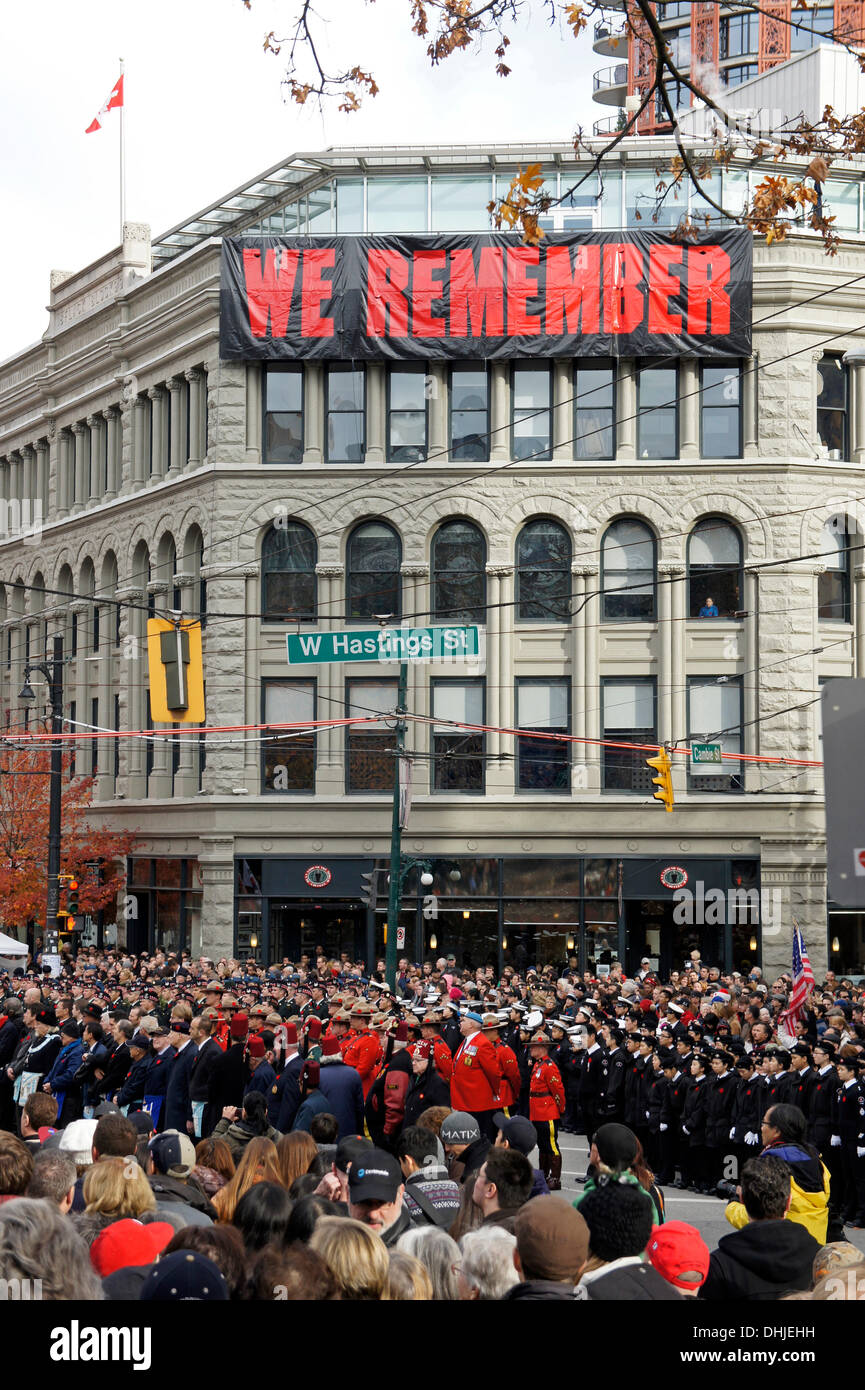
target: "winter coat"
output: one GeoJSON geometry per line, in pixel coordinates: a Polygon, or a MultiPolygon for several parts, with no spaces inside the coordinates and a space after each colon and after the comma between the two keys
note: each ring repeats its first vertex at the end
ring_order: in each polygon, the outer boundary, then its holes
{"type": "Polygon", "coordinates": [[[542,1280],[520,1282],[512,1286],[502,1297],[501,1301],[527,1300],[532,1301],[546,1300],[573,1301],[581,1297],[573,1284],[542,1280]]]}
{"type": "Polygon", "coordinates": [[[320,1090],[316,1089],[309,1092],[303,1100],[296,1114],[292,1132],[310,1132],[310,1126],[312,1121],[317,1115],[330,1113],[327,1100],[320,1090]]]}
{"type": "Polygon", "coordinates": [[[223,1118],[219,1120],[212,1132],[212,1137],[222,1139],[229,1145],[236,1166],[239,1162],[249,1142],[256,1137],[264,1137],[276,1144],[281,1137],[280,1132],[269,1126],[262,1135],[256,1135],[246,1121],[240,1120],[228,1120],[223,1118]]]}
{"type": "Polygon", "coordinates": [[[717,1248],[711,1255],[708,1275],[697,1296],[705,1301],[756,1300],[776,1300],[788,1292],[810,1289],[813,1279],[813,1260],[821,1245],[801,1224],[784,1219],[748,1223],[744,1228],[721,1238],[717,1248]]]}
{"type": "MultiPolygon", "coordinates": [[[[791,1171],[791,1204],[784,1219],[801,1225],[821,1245],[825,1244],[828,1226],[828,1209],[830,1186],[829,1171],[817,1156],[799,1145],[780,1143],[768,1145],[760,1154],[771,1154],[784,1160],[791,1171]]],[[[738,1230],[747,1225],[750,1219],[743,1203],[731,1201],[725,1209],[726,1220],[738,1230]]]]}
{"type": "Polygon", "coordinates": [[[84,1050],[83,1043],[79,1040],[73,1040],[61,1049],[53,1066],[45,1078],[45,1083],[50,1084],[52,1093],[57,1099],[60,1107],[57,1118],[56,1127],[61,1129],[81,1115],[81,1086],[75,1078],[80,1068],[84,1050]]]}
{"type": "Polygon", "coordinates": [[[223,1108],[230,1106],[240,1107],[250,1074],[246,1058],[246,1042],[236,1042],[231,1044],[223,1055],[217,1060],[213,1070],[212,1083],[213,1098],[220,1114],[223,1108]]]}
{"type": "Polygon", "coordinates": [[[389,1063],[376,1080],[368,1093],[365,1108],[365,1119],[369,1134],[375,1146],[388,1148],[393,1147],[403,1128],[406,1100],[413,1075],[409,1051],[402,1049],[393,1054],[389,1063]]]}
{"type": "Polygon", "coordinates": [[[450,1088],[435,1069],[431,1065],[424,1074],[412,1076],[405,1103],[404,1128],[415,1125],[420,1115],[428,1108],[443,1106],[450,1108],[450,1088]]]}
{"type": "Polygon", "coordinates": [[[645,1263],[616,1266],[617,1262],[612,1262],[608,1273],[601,1273],[585,1285],[585,1295],[589,1301],[682,1301],[684,1296],[649,1264],[645,1263]]]}
{"type": "Polygon", "coordinates": [[[405,1180],[404,1203],[413,1223],[421,1227],[434,1224],[447,1230],[460,1212],[461,1190],[458,1184],[448,1176],[447,1169],[441,1165],[429,1164],[405,1180]],[[432,1217],[427,1209],[431,1207],[432,1217]],[[419,1193],[421,1200],[417,1200],[419,1193]]]}
{"type": "Polygon", "coordinates": [[[197,1165],[190,1171],[190,1179],[209,1200],[229,1181],[224,1175],[209,1167],[197,1165]]]}
{"type": "Polygon", "coordinates": [[[148,1180],[159,1207],[183,1205],[189,1207],[215,1221],[216,1213],[207,1196],[194,1182],[167,1175],[153,1174],[148,1180]]]}
{"type": "Polygon", "coordinates": [[[44,1078],[50,1072],[62,1048],[62,1042],[59,1032],[48,1032],[41,1039],[34,1035],[31,1041],[22,1070],[23,1073],[37,1073],[44,1078]]]}
{"type": "Polygon", "coordinates": [[[323,1057],[320,1061],[320,1075],[319,1088],[327,1103],[327,1109],[336,1119],[339,1127],[338,1134],[339,1140],[349,1135],[363,1134],[364,1104],[362,1082],[356,1069],[344,1063],[342,1058],[323,1057]]]}
{"type": "Polygon", "coordinates": [[[739,1087],[738,1078],[734,1072],[727,1072],[722,1078],[714,1074],[705,1082],[707,1089],[705,1100],[706,1130],[706,1145],[713,1148],[721,1148],[728,1143],[736,1095],[739,1087]]]}
{"type": "Polygon", "coordinates": [[[20,1040],[24,1030],[23,1019],[19,1016],[14,1019],[7,1019],[0,1030],[0,1067],[4,1068],[10,1064],[20,1040]]]}
{"type": "Polygon", "coordinates": [[[189,1093],[189,1075],[196,1056],[196,1045],[190,1041],[176,1053],[168,1075],[165,1097],[160,1117],[162,1129],[177,1129],[183,1134],[187,1133],[186,1125],[191,1116],[189,1093]]]}

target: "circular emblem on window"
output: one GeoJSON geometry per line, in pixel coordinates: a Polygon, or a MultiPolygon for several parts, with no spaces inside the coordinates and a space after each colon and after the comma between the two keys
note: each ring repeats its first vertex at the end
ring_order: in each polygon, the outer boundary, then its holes
{"type": "Polygon", "coordinates": [[[669,865],[660,873],[660,881],[662,885],[670,889],[676,889],[684,887],[688,881],[688,874],[686,870],[680,866],[676,865],[669,865]]]}
{"type": "Polygon", "coordinates": [[[316,864],[309,867],[304,874],[304,879],[307,885],[313,888],[322,888],[328,885],[332,879],[332,872],[328,867],[320,864],[316,864]]]}

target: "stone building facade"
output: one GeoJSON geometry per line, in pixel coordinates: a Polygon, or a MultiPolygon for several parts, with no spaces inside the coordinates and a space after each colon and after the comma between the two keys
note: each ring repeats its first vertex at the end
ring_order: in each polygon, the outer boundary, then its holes
{"type": "MultiPolygon", "coordinates": [[[[267,365],[219,360],[219,230],[363,231],[391,199],[393,231],[409,230],[398,185],[423,183],[430,228],[438,202],[459,230],[484,230],[483,199],[466,211],[457,195],[530,158],[571,181],[576,161],[571,148],[327,151],[288,162],[150,245],[147,227],[126,225],[123,246],[80,274],[52,276],[49,328],[41,341],[0,365],[0,477],[8,524],[0,548],[3,719],[11,735],[26,719],[17,697],[27,660],[42,659],[47,633],[63,631],[69,729],[119,730],[121,738],[77,741],[76,769],[98,774],[93,820],[139,831],[126,894],[103,938],[143,949],[159,944],[280,959],[326,939],[328,950],[381,951],[384,913],[362,908],[360,874],[388,856],[391,810],[388,712],[395,706],[395,667],[287,669],[285,633],[359,625],[355,595],[372,573],[385,573],[403,621],[431,621],[451,580],[487,621],[484,671],[418,665],[408,672],[413,801],[404,850],[434,863],[437,917],[411,885],[405,907],[409,956],[452,950],[472,964],[579,957],[585,967],[649,955],[671,969],[693,948],[735,967],[789,968],[791,919],[801,924],[817,974],[831,964],[862,970],[863,921],[827,913],[821,769],[819,695],[823,679],[865,674],[865,570],[853,539],[865,501],[865,368],[842,362],[865,334],[865,223],[847,231],[833,260],[808,232],[754,252],[753,357],[710,379],[697,359],[610,363],[590,405],[573,361],[554,361],[540,386],[503,363],[484,364],[487,453],[453,446],[458,383],[441,364],[428,369],[421,452],[399,452],[395,384],[383,363],[367,366],[361,389],[361,456],[335,461],[334,387],[323,364],[304,365],[299,409],[267,365]],[[207,723],[221,734],[150,735],[144,639],[148,613],[203,614],[207,723]],[[617,739],[677,744],[715,734],[728,751],[803,761],[795,766],[743,761],[713,779],[676,757],[674,814],[654,802],[643,757],[612,748],[617,739]],[[346,714],[383,716],[368,729],[328,726],[295,741],[253,727],[274,719],[344,719],[346,714]],[[519,727],[573,734],[570,752],[507,732],[519,727]],[[491,728],[456,748],[448,718],[491,728]],[[673,895],[683,871],[695,896],[676,920],[673,895]],[[729,911],[731,894],[760,893],[762,910],[729,911]],[[313,611],[292,619],[283,596],[303,592],[313,611]],[[284,430],[297,416],[302,442],[285,454],[284,430]],[[537,422],[525,428],[518,393],[525,388],[537,422]],[[698,616],[709,596],[719,616],[698,616]]],[[[629,218],[628,188],[648,175],[643,140],[622,150],[622,223],[629,218]]],[[[572,213],[591,225],[600,201],[572,213]]],[[[861,169],[845,172],[861,203],[861,169]]]]}

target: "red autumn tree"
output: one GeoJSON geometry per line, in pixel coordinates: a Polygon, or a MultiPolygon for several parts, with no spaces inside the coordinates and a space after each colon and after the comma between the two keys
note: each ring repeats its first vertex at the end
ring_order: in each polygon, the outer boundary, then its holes
{"type": "MultiPolygon", "coordinates": [[[[40,748],[11,746],[0,750],[0,924],[8,932],[13,928],[24,929],[32,919],[44,926],[46,914],[50,779],[50,752],[40,748]]],[[[94,829],[87,821],[94,785],[94,777],[70,777],[69,757],[64,758],[61,821],[61,872],[78,877],[80,912],[94,914],[114,901],[125,880],[125,860],[136,842],[135,833],[94,829]]],[[[61,890],[60,907],[64,906],[64,896],[61,890]]]]}

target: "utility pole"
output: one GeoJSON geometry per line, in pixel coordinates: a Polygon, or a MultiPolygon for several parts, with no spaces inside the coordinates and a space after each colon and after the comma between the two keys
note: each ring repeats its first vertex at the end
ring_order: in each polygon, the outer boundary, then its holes
{"type": "Polygon", "coordinates": [[[397,965],[397,935],[403,876],[402,871],[400,797],[401,784],[400,769],[405,746],[407,686],[407,662],[402,660],[400,667],[396,717],[396,745],[394,757],[394,782],[390,863],[390,870],[385,961],[386,980],[391,990],[395,990],[397,965]]]}
{"type": "Polygon", "coordinates": [[[58,633],[53,636],[52,662],[28,663],[25,668],[23,686],[18,698],[24,701],[35,700],[35,695],[29,683],[30,672],[39,670],[48,682],[51,707],[51,742],[50,765],[49,829],[47,868],[47,894],[45,931],[43,941],[44,949],[56,953],[59,948],[58,914],[61,843],[62,742],[58,736],[62,731],[63,689],[63,636],[58,633]]]}

